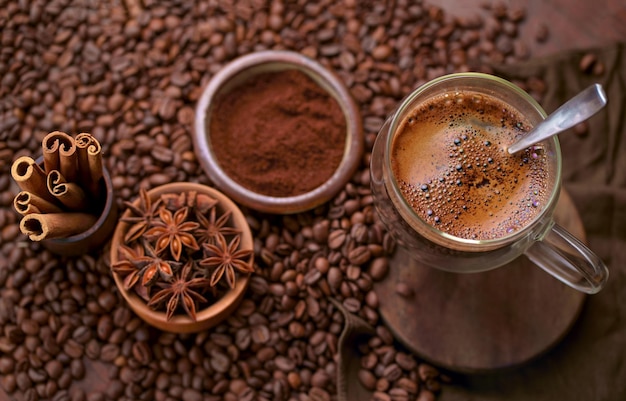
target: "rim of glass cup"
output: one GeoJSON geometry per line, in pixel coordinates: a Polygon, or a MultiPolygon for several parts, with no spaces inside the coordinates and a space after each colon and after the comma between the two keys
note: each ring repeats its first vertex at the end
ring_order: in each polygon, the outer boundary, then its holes
{"type": "MultiPolygon", "coordinates": [[[[390,152],[398,125],[403,121],[403,115],[408,106],[412,104],[414,100],[428,90],[443,83],[464,80],[482,81],[494,83],[509,91],[527,103],[540,114],[543,120],[548,115],[535,99],[519,87],[511,82],[491,74],[472,72],[449,74],[436,78],[420,86],[402,100],[396,111],[392,114],[389,126],[389,131],[385,145],[387,150],[384,154],[384,163],[391,176],[391,187],[394,193],[394,197],[400,202],[404,210],[399,213],[411,227],[416,228],[410,221],[406,221],[406,214],[416,221],[420,222],[420,228],[429,233],[428,238],[442,237],[442,242],[451,242],[457,244],[461,249],[469,251],[479,251],[495,249],[505,246],[527,235],[531,227],[533,227],[555,208],[560,191],[562,168],[562,157],[558,137],[554,136],[541,143],[550,142],[556,159],[554,181],[552,191],[544,208],[533,220],[522,229],[505,236],[494,239],[468,239],[452,235],[433,226],[418,215],[404,197],[401,192],[395,176],[392,171],[390,152]]],[[[454,88],[451,84],[450,88],[451,92],[454,88]]]]}

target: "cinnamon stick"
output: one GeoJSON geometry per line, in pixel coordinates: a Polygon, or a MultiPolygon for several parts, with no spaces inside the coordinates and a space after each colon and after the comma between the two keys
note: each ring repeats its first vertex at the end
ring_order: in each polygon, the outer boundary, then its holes
{"type": "Polygon", "coordinates": [[[63,143],[59,148],[59,159],[60,171],[67,181],[68,182],[76,182],[78,165],[77,164],[77,150],[74,139],[68,135],[69,143],[63,143]]]}
{"type": "Polygon", "coordinates": [[[35,213],[58,213],[63,211],[56,205],[31,192],[25,191],[21,191],[14,197],[14,207],[17,212],[24,215],[35,213]]]}
{"type": "Polygon", "coordinates": [[[102,177],[103,172],[102,157],[102,150],[99,141],[89,133],[81,133],[76,136],[75,142],[77,147],[78,157],[78,167],[80,174],[79,180],[95,199],[98,197],[99,183],[102,177]]]}
{"type": "MultiPolygon", "coordinates": [[[[44,165],[45,171],[59,170],[62,171],[71,169],[72,163],[76,162],[74,139],[66,133],[59,131],[54,131],[45,136],[42,142],[44,165]]],[[[76,170],[75,163],[73,169],[76,170]]]]}
{"type": "Polygon", "coordinates": [[[47,178],[45,173],[37,163],[30,157],[26,156],[22,156],[13,163],[11,170],[12,177],[13,179],[22,191],[26,191],[36,195],[52,203],[56,203],[56,199],[47,191],[47,178]]]}
{"type": "Polygon", "coordinates": [[[84,232],[94,225],[97,219],[96,216],[85,213],[49,213],[45,214],[33,213],[23,217],[20,223],[20,229],[22,233],[26,235],[33,241],[40,241],[46,239],[66,238],[84,232]]]}
{"type": "Polygon", "coordinates": [[[78,175],[78,182],[85,188],[90,185],[91,177],[89,171],[89,167],[87,150],[92,140],[92,135],[85,133],[80,133],[75,137],[75,142],[77,149],[78,175]]]}
{"type": "Polygon", "coordinates": [[[72,211],[85,211],[88,206],[84,191],[77,184],[68,182],[60,172],[56,170],[53,170],[48,173],[47,180],[47,187],[49,192],[54,196],[68,209],[72,211]]]}

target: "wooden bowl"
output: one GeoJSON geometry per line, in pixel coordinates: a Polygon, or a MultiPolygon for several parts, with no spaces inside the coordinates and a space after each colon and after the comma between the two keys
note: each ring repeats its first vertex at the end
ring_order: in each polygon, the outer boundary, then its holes
{"type": "Polygon", "coordinates": [[[66,238],[46,239],[41,242],[44,247],[55,254],[72,257],[102,249],[104,243],[108,241],[113,230],[118,217],[117,208],[115,201],[112,181],[109,173],[107,169],[103,167],[103,176],[100,184],[104,198],[99,216],[94,225],[82,233],[76,234],[66,238]]]}
{"type": "MultiPolygon", "coordinates": [[[[146,322],[155,327],[165,331],[177,333],[186,333],[197,332],[208,329],[218,324],[230,315],[238,306],[244,295],[249,283],[250,274],[240,274],[234,288],[225,293],[220,299],[211,304],[200,306],[205,308],[197,310],[196,321],[192,320],[189,316],[177,314],[168,321],[164,312],[154,310],[147,306],[146,302],[135,293],[124,288],[122,277],[112,272],[117,287],[121,294],[135,313],[146,322]]],[[[148,193],[150,199],[155,200],[163,194],[170,193],[177,194],[190,191],[195,191],[199,194],[206,194],[219,201],[217,206],[221,211],[230,210],[232,214],[233,227],[241,231],[241,249],[253,249],[253,240],[251,232],[244,215],[234,202],[220,192],[210,187],[194,183],[170,183],[151,189],[148,193]]],[[[120,221],[115,230],[112,241],[110,252],[111,266],[119,261],[119,248],[123,241],[124,236],[131,224],[120,221]]],[[[131,210],[126,210],[122,216],[122,218],[131,216],[131,210]]],[[[250,265],[254,264],[253,254],[250,258],[250,265]]],[[[139,204],[139,198],[133,204],[139,204]]]]}

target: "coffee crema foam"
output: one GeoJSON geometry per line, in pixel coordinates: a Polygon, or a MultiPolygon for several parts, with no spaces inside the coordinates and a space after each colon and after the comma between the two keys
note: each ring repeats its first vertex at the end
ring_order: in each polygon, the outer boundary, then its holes
{"type": "Polygon", "coordinates": [[[468,91],[441,94],[417,106],[401,123],[392,144],[391,155],[392,170],[404,197],[418,216],[439,230],[464,239],[484,240],[501,238],[512,234],[532,222],[548,201],[552,179],[546,154],[539,145],[513,155],[507,152],[506,147],[531,128],[530,123],[519,111],[491,96],[468,91]]]}

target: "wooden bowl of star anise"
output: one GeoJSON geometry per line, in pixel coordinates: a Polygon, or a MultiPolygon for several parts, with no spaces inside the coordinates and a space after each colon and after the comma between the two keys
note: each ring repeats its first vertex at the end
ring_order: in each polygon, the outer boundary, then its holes
{"type": "Polygon", "coordinates": [[[112,275],[120,292],[133,310],[146,322],[162,330],[177,333],[197,332],[215,326],[231,314],[242,299],[254,269],[253,241],[251,231],[243,214],[234,202],[220,192],[210,187],[193,183],[170,183],[147,191],[141,190],[138,198],[132,202],[126,202],[126,209],[117,226],[112,239],[110,255],[112,275]]]}

